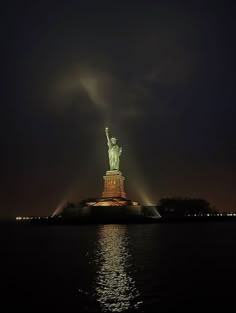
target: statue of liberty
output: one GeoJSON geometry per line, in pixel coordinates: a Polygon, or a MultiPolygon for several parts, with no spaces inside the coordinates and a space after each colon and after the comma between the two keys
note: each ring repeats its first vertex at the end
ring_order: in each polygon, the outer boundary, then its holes
{"type": "Polygon", "coordinates": [[[110,170],[119,170],[119,158],[122,152],[122,148],[117,145],[116,143],[117,139],[114,137],[109,138],[109,132],[108,128],[105,128],[106,138],[107,136],[108,152],[109,160],[110,170]]]}

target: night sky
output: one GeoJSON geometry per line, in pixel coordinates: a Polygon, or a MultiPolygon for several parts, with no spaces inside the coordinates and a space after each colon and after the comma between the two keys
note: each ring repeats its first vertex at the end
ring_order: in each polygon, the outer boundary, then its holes
{"type": "Polygon", "coordinates": [[[1,5],[1,60],[0,165],[0,216],[31,215],[48,215],[65,202],[100,196],[103,189],[103,176],[108,168],[107,148],[104,127],[108,126],[112,135],[118,138],[118,144],[122,147],[121,170],[126,178],[126,190],[128,197],[146,204],[157,203],[160,198],[177,196],[206,198],[216,208],[228,211],[236,210],[236,161],[235,50],[235,18],[236,6],[233,2],[201,1],[109,1],[110,4],[98,1],[68,1],[7,1],[1,5]]]}

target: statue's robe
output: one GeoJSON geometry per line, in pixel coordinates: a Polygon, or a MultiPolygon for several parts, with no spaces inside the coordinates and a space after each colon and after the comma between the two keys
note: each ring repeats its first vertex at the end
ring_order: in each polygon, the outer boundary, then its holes
{"type": "Polygon", "coordinates": [[[108,152],[110,168],[110,170],[119,170],[119,164],[120,150],[119,146],[117,144],[113,145],[112,143],[108,143],[108,148],[109,146],[108,152]]]}

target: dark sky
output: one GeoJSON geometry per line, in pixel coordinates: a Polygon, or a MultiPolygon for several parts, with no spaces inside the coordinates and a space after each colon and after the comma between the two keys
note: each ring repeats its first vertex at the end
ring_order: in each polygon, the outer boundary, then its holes
{"type": "Polygon", "coordinates": [[[235,174],[236,145],[235,67],[235,1],[193,1],[109,1],[110,5],[99,1],[68,1],[5,1],[1,6],[1,79],[0,150],[0,182],[1,216],[50,214],[67,199],[77,200],[100,195],[103,188],[103,176],[108,167],[107,150],[104,127],[109,126],[112,134],[118,138],[118,142],[123,148],[121,170],[126,177],[126,188],[129,198],[146,203],[156,203],[161,197],[172,196],[201,197],[206,199],[219,209],[236,211],[235,174]]]}

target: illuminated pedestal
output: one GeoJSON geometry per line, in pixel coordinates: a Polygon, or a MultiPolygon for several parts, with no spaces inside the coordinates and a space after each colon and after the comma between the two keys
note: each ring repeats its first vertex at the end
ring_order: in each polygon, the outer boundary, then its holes
{"type": "Polygon", "coordinates": [[[107,171],[105,176],[103,176],[104,180],[104,189],[102,193],[102,197],[91,201],[86,202],[86,205],[91,206],[123,206],[132,205],[136,206],[140,203],[127,199],[126,193],[124,190],[124,182],[125,178],[120,171],[116,170],[111,170],[113,171],[107,171]]]}
{"type": "Polygon", "coordinates": [[[83,200],[78,206],[74,205],[66,206],[60,214],[60,215],[64,221],[71,221],[76,220],[77,222],[106,223],[114,223],[145,222],[149,222],[160,217],[156,207],[152,206],[147,207],[141,206],[138,202],[127,199],[124,189],[124,182],[125,178],[120,171],[107,171],[104,177],[104,190],[101,198],[92,198],[83,200]]]}
{"type": "Polygon", "coordinates": [[[124,182],[125,178],[120,171],[116,170],[112,170],[114,171],[107,171],[105,176],[103,176],[104,180],[104,190],[102,194],[102,197],[105,198],[122,198],[126,199],[126,194],[124,190],[124,182]]]}

